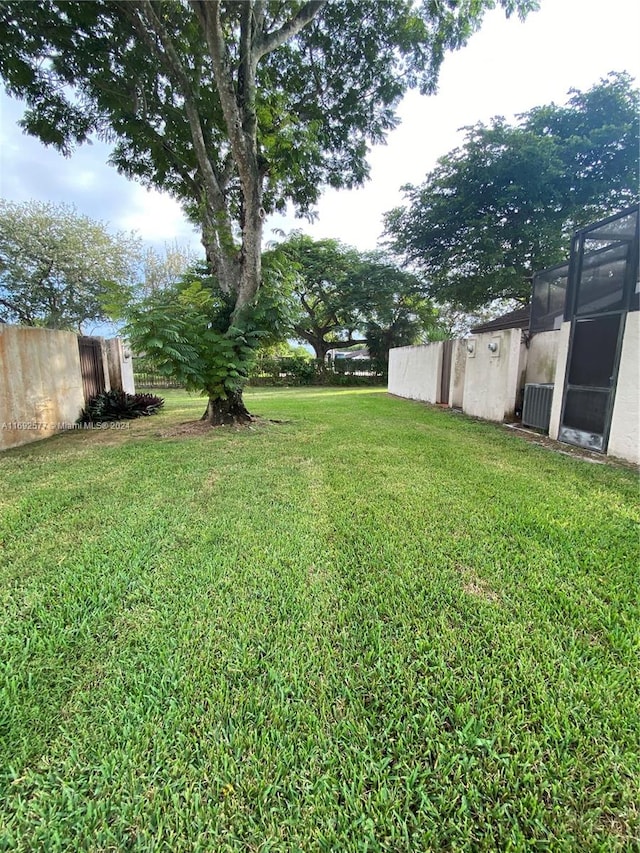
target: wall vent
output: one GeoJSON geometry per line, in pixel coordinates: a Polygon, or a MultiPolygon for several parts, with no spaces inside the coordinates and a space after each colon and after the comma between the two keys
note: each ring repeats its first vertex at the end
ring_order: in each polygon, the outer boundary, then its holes
{"type": "Polygon", "coordinates": [[[552,384],[542,384],[530,383],[525,384],[522,423],[525,425],[537,428],[548,432],[549,427],[554,385],[552,384]]]}

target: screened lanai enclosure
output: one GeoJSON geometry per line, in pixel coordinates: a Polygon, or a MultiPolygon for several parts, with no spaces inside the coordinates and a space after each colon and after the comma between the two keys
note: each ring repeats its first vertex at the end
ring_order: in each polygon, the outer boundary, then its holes
{"type": "Polygon", "coordinates": [[[599,451],[606,451],[615,396],[623,337],[628,313],[639,309],[638,261],[639,245],[638,241],[639,211],[637,205],[576,232],[573,240],[571,261],[569,267],[564,317],[571,325],[558,440],[599,451]]]}
{"type": "Polygon", "coordinates": [[[442,342],[390,349],[389,391],[397,396],[460,408],[465,414],[498,422],[517,423],[547,433],[552,439],[602,453],[640,465],[640,325],[638,267],[638,238],[639,204],[574,232],[569,262],[535,273],[530,312],[515,311],[472,329],[469,337],[448,343],[448,354],[442,342]]]}
{"type": "Polygon", "coordinates": [[[569,270],[569,263],[565,263],[535,273],[533,277],[531,312],[529,330],[532,334],[540,332],[556,330],[560,328],[564,318],[569,270]]]}

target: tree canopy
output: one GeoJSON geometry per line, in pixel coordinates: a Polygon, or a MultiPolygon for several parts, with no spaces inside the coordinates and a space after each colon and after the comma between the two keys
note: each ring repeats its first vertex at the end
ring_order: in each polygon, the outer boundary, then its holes
{"type": "Polygon", "coordinates": [[[386,214],[386,230],[391,248],[428,279],[430,296],[471,312],[495,299],[516,299],[526,304],[530,298],[532,273],[567,259],[572,231],[633,202],[638,195],[638,94],[629,75],[613,73],[585,92],[572,89],[567,104],[541,106],[519,116],[514,126],[499,118],[467,128],[464,144],[441,159],[422,185],[404,187],[408,204],[386,214]]]}
{"type": "Polygon", "coordinates": [[[390,348],[411,345],[442,339],[447,336],[438,310],[431,299],[427,297],[424,280],[400,268],[381,252],[373,252],[364,254],[358,273],[351,284],[351,299],[359,306],[361,314],[365,321],[364,334],[372,359],[378,363],[382,369],[387,370],[390,348]]]}
{"type": "MultiPolygon", "coordinates": [[[[114,143],[111,161],[123,174],[174,194],[201,229],[210,269],[225,300],[234,303],[225,334],[232,335],[256,296],[261,279],[261,244],[265,214],[292,201],[300,212],[310,212],[323,186],[350,187],[363,183],[368,173],[366,158],[369,143],[379,142],[396,123],[395,108],[408,86],[432,92],[445,51],[460,47],[480,25],[485,11],[498,5],[521,14],[537,5],[535,0],[475,0],[471,3],[454,0],[361,0],[292,2],[188,0],[53,0],[33,5],[8,0],[0,5],[0,74],[9,93],[27,100],[23,129],[66,153],[96,133],[114,143]]],[[[221,392],[203,388],[213,398],[221,392]]]]}
{"type": "Polygon", "coordinates": [[[143,260],[143,279],[138,288],[145,296],[151,295],[173,287],[187,274],[190,268],[197,264],[198,259],[193,251],[189,247],[180,245],[176,240],[172,243],[165,243],[164,252],[159,252],[155,247],[149,247],[145,250],[143,260]]]}
{"type": "Polygon", "coordinates": [[[349,284],[359,267],[360,257],[356,250],[345,246],[335,239],[316,240],[296,232],[274,249],[292,266],[292,286],[289,297],[291,334],[295,339],[304,341],[313,347],[316,357],[322,359],[331,348],[347,347],[364,341],[356,332],[362,325],[362,318],[357,307],[350,298],[349,284]]]}
{"type": "Polygon", "coordinates": [[[361,253],[335,239],[316,240],[299,233],[294,233],[274,250],[291,263],[290,322],[292,336],[311,345],[317,358],[324,358],[329,350],[367,343],[374,358],[385,364],[390,347],[420,342],[437,327],[437,314],[430,300],[425,297],[423,283],[414,275],[399,269],[380,253],[361,253]]]}
{"type": "Polygon", "coordinates": [[[18,204],[0,200],[0,320],[26,325],[80,331],[89,323],[119,318],[131,295],[140,254],[139,240],[132,235],[123,233],[111,234],[106,225],[79,214],[73,206],[32,201],[18,204]]]}

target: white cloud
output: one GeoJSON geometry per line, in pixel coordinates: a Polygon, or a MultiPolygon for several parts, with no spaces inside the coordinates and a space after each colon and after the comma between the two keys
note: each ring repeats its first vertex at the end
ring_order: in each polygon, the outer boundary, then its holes
{"type": "Polygon", "coordinates": [[[192,226],[186,219],[178,201],[165,194],[132,183],[126,207],[112,223],[121,229],[136,231],[146,241],[157,244],[176,240],[182,244],[186,243],[202,255],[202,250],[199,239],[192,226]]]}
{"type": "Polygon", "coordinates": [[[99,176],[95,168],[90,169],[81,169],[71,172],[67,179],[68,186],[73,189],[86,190],[95,189],[99,181],[99,176]]]}
{"type": "MultiPolygon", "coordinates": [[[[364,188],[350,192],[326,190],[318,207],[318,219],[313,225],[290,216],[269,218],[264,236],[271,240],[273,228],[299,228],[316,237],[332,236],[363,249],[374,248],[381,234],[383,213],[402,202],[401,185],[421,182],[438,158],[462,142],[459,128],[501,114],[507,118],[551,101],[564,102],[569,88],[587,89],[612,70],[625,70],[640,79],[640,54],[637,37],[640,27],[640,2],[631,0],[542,0],[540,11],[530,14],[524,23],[513,17],[507,21],[501,9],[488,13],[482,28],[463,49],[446,57],[440,77],[439,94],[426,98],[410,92],[399,108],[402,124],[390,135],[386,146],[378,146],[371,152],[371,180],[364,188]]],[[[0,195],[13,200],[73,201],[82,213],[111,223],[114,228],[137,230],[144,239],[159,246],[175,239],[202,254],[200,242],[175,201],[163,194],[147,190],[117,174],[106,162],[110,150],[102,143],[82,147],[68,160],[22,134],[15,124],[22,111],[19,105],[0,95],[0,195]]]]}
{"type": "Polygon", "coordinates": [[[390,134],[386,145],[376,146],[370,154],[371,179],[364,188],[351,192],[326,190],[319,205],[317,221],[311,224],[292,216],[271,218],[269,225],[286,231],[296,227],[315,237],[336,237],[361,249],[374,249],[383,229],[383,213],[402,203],[401,185],[421,182],[439,158],[463,142],[462,128],[501,114],[510,121],[517,114],[548,102],[565,103],[569,88],[588,89],[610,71],[626,71],[640,79],[640,53],[637,36],[640,31],[640,4],[635,0],[568,0],[542,0],[540,11],[531,13],[523,23],[516,16],[507,20],[500,9],[487,14],[483,26],[466,47],[444,59],[437,96],[424,97],[410,91],[398,109],[402,124],[390,134]]]}

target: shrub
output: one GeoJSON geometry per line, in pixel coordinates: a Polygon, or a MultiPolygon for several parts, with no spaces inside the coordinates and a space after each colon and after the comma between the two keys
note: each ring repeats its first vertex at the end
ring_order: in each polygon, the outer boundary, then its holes
{"type": "Polygon", "coordinates": [[[78,418],[76,423],[96,423],[129,419],[155,414],[164,406],[164,399],[151,394],[136,394],[132,395],[120,390],[110,390],[102,393],[90,399],[78,418]]]}
{"type": "Polygon", "coordinates": [[[322,360],[293,357],[262,357],[257,358],[249,373],[249,384],[255,386],[284,386],[337,385],[345,386],[356,385],[382,385],[386,383],[386,372],[381,371],[371,360],[360,361],[338,360],[330,364],[322,360]]]}

